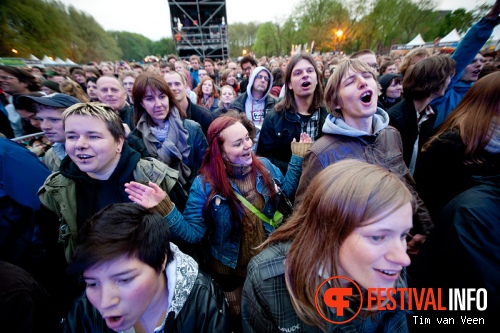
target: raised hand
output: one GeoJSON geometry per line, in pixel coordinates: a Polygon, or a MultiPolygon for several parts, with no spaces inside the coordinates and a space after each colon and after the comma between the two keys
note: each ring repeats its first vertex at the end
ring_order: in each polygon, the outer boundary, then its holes
{"type": "Polygon", "coordinates": [[[125,192],[129,195],[129,199],[135,203],[141,205],[146,208],[151,208],[155,206],[160,202],[167,196],[166,192],[161,189],[156,183],[150,182],[146,185],[134,181],[125,184],[125,192]]]}

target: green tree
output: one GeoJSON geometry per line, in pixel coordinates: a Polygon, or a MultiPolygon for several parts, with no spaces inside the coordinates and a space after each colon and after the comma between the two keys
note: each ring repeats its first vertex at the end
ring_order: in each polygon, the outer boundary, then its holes
{"type": "Polygon", "coordinates": [[[115,39],[119,47],[123,53],[123,59],[130,61],[134,60],[137,61],[141,60],[148,55],[152,55],[153,43],[151,40],[144,36],[136,33],[132,33],[123,31],[109,31],[110,36],[115,39]]]}
{"type": "Polygon", "coordinates": [[[160,40],[152,43],[152,54],[153,54],[159,57],[164,57],[170,54],[174,54],[177,55],[176,45],[173,39],[171,38],[163,38],[160,40]]]}
{"type": "Polygon", "coordinates": [[[252,48],[255,53],[260,56],[264,56],[280,55],[278,32],[276,25],[271,22],[267,22],[260,25],[257,31],[256,36],[256,41],[252,48]]]}

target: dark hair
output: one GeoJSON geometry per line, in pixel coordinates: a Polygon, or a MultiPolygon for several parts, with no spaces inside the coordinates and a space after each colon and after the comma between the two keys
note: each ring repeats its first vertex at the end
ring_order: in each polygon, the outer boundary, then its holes
{"type": "Polygon", "coordinates": [[[173,260],[173,253],[170,247],[170,235],[168,225],[161,216],[140,205],[132,203],[119,203],[106,206],[90,218],[84,225],[78,234],[76,249],[69,267],[69,273],[81,273],[94,266],[114,259],[123,255],[131,257],[136,257],[160,273],[166,256],[168,264],[173,260]]]}
{"type": "Polygon", "coordinates": [[[2,70],[14,76],[21,82],[23,82],[27,84],[27,89],[30,91],[40,91],[41,89],[41,81],[28,71],[24,69],[11,66],[0,65],[0,70],[2,70]]]}
{"type": "Polygon", "coordinates": [[[288,62],[285,77],[284,87],[285,91],[284,98],[279,102],[275,106],[276,112],[282,112],[285,110],[290,110],[293,112],[297,112],[298,108],[295,99],[293,90],[289,89],[289,83],[291,82],[292,72],[295,66],[299,61],[304,59],[311,63],[317,76],[317,85],[314,94],[312,103],[308,111],[312,115],[317,109],[323,105],[323,92],[322,75],[318,69],[316,62],[310,53],[304,53],[295,54],[288,62]]]}
{"type": "Polygon", "coordinates": [[[239,63],[241,67],[244,63],[251,63],[251,65],[257,67],[257,65],[258,65],[256,61],[252,56],[248,55],[242,58],[239,63]]]}
{"type": "Polygon", "coordinates": [[[283,71],[279,66],[272,71],[273,82],[273,86],[283,86],[284,82],[284,77],[285,75],[283,71]]]}
{"type": "Polygon", "coordinates": [[[403,81],[403,95],[405,99],[421,100],[429,97],[431,94],[441,90],[444,86],[448,77],[454,75],[455,71],[455,62],[452,58],[438,55],[429,57],[422,60],[406,71],[403,81]]]}
{"type": "Polygon", "coordinates": [[[97,78],[93,77],[89,77],[87,78],[86,79],[86,83],[88,83],[90,81],[96,84],[97,84],[97,78]]]}
{"type": "Polygon", "coordinates": [[[383,75],[386,69],[390,66],[395,65],[395,62],[393,61],[385,61],[380,65],[379,72],[382,76],[383,75]]]}
{"type": "Polygon", "coordinates": [[[143,114],[146,114],[147,122],[149,126],[154,125],[154,122],[142,105],[142,98],[146,95],[148,87],[152,91],[157,90],[166,95],[169,100],[169,108],[170,110],[166,118],[168,118],[173,108],[177,108],[177,109],[182,120],[187,118],[185,111],[180,107],[168,85],[164,78],[161,75],[150,72],[143,72],[138,76],[134,82],[132,93],[134,104],[134,124],[137,124],[143,114]]]}
{"type": "Polygon", "coordinates": [[[17,94],[12,96],[13,104],[14,108],[17,109],[25,110],[32,113],[36,113],[35,104],[37,104],[28,99],[20,99],[19,97],[23,96],[27,96],[40,97],[45,95],[41,92],[29,92],[31,93],[21,94],[17,94]]]}

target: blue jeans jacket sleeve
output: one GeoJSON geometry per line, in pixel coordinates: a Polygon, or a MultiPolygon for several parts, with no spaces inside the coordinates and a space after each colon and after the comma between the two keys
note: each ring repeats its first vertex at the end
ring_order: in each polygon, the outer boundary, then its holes
{"type": "Polygon", "coordinates": [[[184,211],[184,215],[175,207],[165,218],[169,226],[174,241],[179,238],[189,243],[197,243],[201,241],[206,231],[206,226],[203,215],[203,208],[207,199],[202,183],[201,177],[197,177],[191,187],[186,207],[184,211]]]}
{"type": "Polygon", "coordinates": [[[261,159],[265,164],[268,169],[271,173],[272,177],[278,182],[281,189],[285,195],[290,198],[294,196],[297,189],[300,178],[302,171],[302,166],[303,158],[295,155],[292,155],[286,176],[283,175],[279,168],[266,159],[261,159]]]}
{"type": "Polygon", "coordinates": [[[460,89],[461,92],[455,92],[455,87],[460,80],[466,67],[470,64],[492,34],[494,28],[498,21],[489,19],[483,17],[481,20],[472,26],[460,42],[450,58],[456,60],[455,75],[451,81],[444,96],[438,98],[431,102],[431,105],[435,107],[438,111],[436,117],[434,127],[438,126],[442,123],[458,104],[465,93],[463,89],[460,89]]]}

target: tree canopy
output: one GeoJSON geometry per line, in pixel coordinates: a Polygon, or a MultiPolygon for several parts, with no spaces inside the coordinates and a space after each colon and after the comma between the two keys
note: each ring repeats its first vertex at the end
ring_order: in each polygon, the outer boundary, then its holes
{"type": "Polygon", "coordinates": [[[27,58],[32,54],[41,58],[46,55],[63,59],[68,58],[78,63],[86,63],[90,61],[96,61],[124,59],[138,61],[149,55],[163,56],[176,53],[175,45],[172,39],[163,39],[155,43],[143,35],[121,31],[105,31],[99,23],[91,16],[70,6],[66,6],[60,2],[52,0],[3,0],[0,13],[0,57],[13,57],[12,49],[17,50],[17,56],[27,58]]]}
{"type": "MultiPolygon", "coordinates": [[[[348,53],[367,48],[382,53],[388,52],[391,45],[408,42],[419,33],[427,40],[433,40],[437,37],[442,37],[455,28],[462,34],[488,10],[488,6],[484,4],[469,12],[462,8],[449,12],[437,11],[436,0],[303,0],[296,5],[291,15],[267,22],[233,23],[228,26],[230,57],[236,57],[242,55],[243,50],[252,51],[258,56],[284,55],[289,53],[294,45],[311,45],[314,41],[314,51],[341,51],[348,53]]],[[[55,0],[3,0],[0,13],[0,57],[11,57],[13,48],[18,51],[17,56],[28,58],[31,53],[39,57],[46,55],[63,59],[68,58],[78,63],[85,63],[89,61],[116,60],[140,61],[144,56],[153,55],[159,57],[177,53],[173,39],[167,38],[155,42],[140,34],[123,31],[106,31],[89,15],[55,0]]]]}

